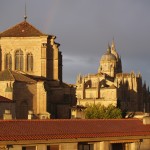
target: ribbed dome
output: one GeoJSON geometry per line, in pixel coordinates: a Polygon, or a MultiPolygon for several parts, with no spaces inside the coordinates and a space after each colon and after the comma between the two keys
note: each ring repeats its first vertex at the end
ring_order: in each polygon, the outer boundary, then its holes
{"type": "Polygon", "coordinates": [[[101,61],[108,61],[115,60],[116,62],[116,58],[115,55],[114,55],[108,51],[101,57],[101,61]]]}

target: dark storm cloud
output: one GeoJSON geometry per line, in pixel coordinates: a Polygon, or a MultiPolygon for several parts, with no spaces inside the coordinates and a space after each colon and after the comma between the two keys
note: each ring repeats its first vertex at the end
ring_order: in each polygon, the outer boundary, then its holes
{"type": "MultiPolygon", "coordinates": [[[[150,1],[148,0],[87,0],[42,0],[26,0],[27,5],[27,9],[28,21],[45,33],[53,34],[57,36],[56,41],[61,43],[60,49],[63,53],[64,63],[63,61],[64,73],[64,80],[70,82],[75,82],[76,77],[79,73],[83,74],[92,73],[96,73],[98,68],[100,58],[102,54],[106,51],[107,47],[107,43],[112,41],[113,36],[115,39],[116,47],[118,51],[122,58],[123,69],[125,72],[129,72],[133,70],[136,72],[140,71],[142,74],[144,79],[150,84],[149,78],[150,74],[149,68],[150,60],[150,21],[149,17],[150,11],[150,1]]],[[[23,17],[24,13],[24,8],[25,0],[0,0],[0,31],[1,31],[21,21],[23,17]]]]}

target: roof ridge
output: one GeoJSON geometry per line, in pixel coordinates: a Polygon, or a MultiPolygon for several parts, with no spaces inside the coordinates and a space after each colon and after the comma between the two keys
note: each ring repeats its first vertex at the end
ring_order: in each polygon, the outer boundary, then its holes
{"type": "Polygon", "coordinates": [[[45,34],[42,32],[38,29],[33,26],[33,25],[26,21],[24,21],[21,23],[25,22],[35,29],[42,34],[45,34]]]}
{"type": "Polygon", "coordinates": [[[15,80],[15,77],[13,75],[11,70],[9,68],[8,71],[14,80],[15,80]]]}
{"type": "Polygon", "coordinates": [[[91,122],[96,121],[131,121],[136,120],[141,121],[141,119],[136,118],[132,118],[128,119],[124,118],[125,119],[47,119],[43,120],[39,119],[34,119],[30,120],[26,119],[21,119],[7,120],[0,120],[0,122],[50,122],[48,121],[57,122],[69,122],[67,121],[71,122],[74,121],[81,122],[79,121],[85,122],[89,121],[89,122],[93,121],[91,122]]]}
{"type": "Polygon", "coordinates": [[[26,21],[21,21],[23,22],[20,22],[15,25],[13,25],[13,26],[8,28],[2,32],[0,34],[4,34],[3,33],[8,31],[12,29],[16,26],[26,21]]]}
{"type": "Polygon", "coordinates": [[[1,95],[0,96],[0,102],[13,102],[15,101],[8,98],[1,95]]]}
{"type": "Polygon", "coordinates": [[[16,71],[13,71],[9,69],[4,69],[6,70],[0,71],[0,81],[17,81],[31,83],[36,83],[36,80],[35,80],[30,77],[29,77],[25,74],[19,72],[15,70],[16,71]]]}
{"type": "Polygon", "coordinates": [[[16,70],[15,71],[12,71],[13,73],[12,75],[13,75],[17,82],[19,80],[19,82],[22,77],[24,77],[24,80],[28,79],[28,81],[25,82],[32,82],[33,83],[33,82],[36,82],[36,80],[33,79],[24,72],[22,71],[16,70]],[[15,76],[16,74],[20,76],[20,78],[17,78],[15,76]],[[30,80],[30,81],[29,81],[30,80]]]}
{"type": "Polygon", "coordinates": [[[34,26],[28,22],[27,21],[23,21],[11,27],[0,33],[0,36],[3,37],[21,37],[36,36],[43,36],[46,35],[44,36],[48,35],[42,32],[34,26]]]}

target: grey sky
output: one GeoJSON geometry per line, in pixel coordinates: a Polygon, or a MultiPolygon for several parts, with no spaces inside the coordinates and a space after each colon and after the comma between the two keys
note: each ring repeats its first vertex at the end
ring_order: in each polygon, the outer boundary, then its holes
{"type": "Polygon", "coordinates": [[[25,1],[27,5],[27,10],[28,22],[29,22],[40,30],[45,33],[56,35],[57,37],[56,41],[61,44],[60,49],[63,54],[63,75],[64,81],[71,83],[75,83],[76,77],[79,73],[83,74],[92,73],[96,73],[99,65],[100,58],[107,48],[107,43],[110,42],[111,43],[113,36],[115,39],[116,46],[118,53],[122,56],[123,72],[130,72],[134,70],[137,74],[140,70],[144,80],[150,85],[150,68],[149,70],[150,61],[150,0],[4,0],[0,0],[0,32],[22,21],[23,21],[25,1]]]}

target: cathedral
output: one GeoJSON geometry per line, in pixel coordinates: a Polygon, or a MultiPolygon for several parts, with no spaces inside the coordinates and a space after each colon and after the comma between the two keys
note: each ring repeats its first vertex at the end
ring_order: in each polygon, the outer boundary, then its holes
{"type": "Polygon", "coordinates": [[[59,52],[59,44],[55,42],[55,36],[42,33],[32,25],[26,21],[27,17],[22,22],[0,33],[0,119],[3,115],[6,111],[6,113],[10,111],[14,118],[19,119],[27,119],[29,114],[31,114],[36,118],[44,119],[45,118],[70,118],[71,113],[70,109],[72,105],[75,105],[76,101],[74,86],[64,83],[62,79],[62,55],[60,50],[59,52]]]}
{"type": "Polygon", "coordinates": [[[150,110],[150,96],[149,89],[150,88],[146,87],[146,84],[142,82],[142,77],[140,73],[137,74],[133,72],[128,73],[124,73],[122,70],[122,65],[121,58],[116,50],[114,39],[113,38],[112,44],[108,46],[107,50],[101,57],[99,66],[98,71],[96,74],[89,74],[84,76],[78,75],[76,82],[77,89],[76,90],[77,100],[77,104],[80,105],[85,106],[88,104],[95,104],[99,103],[103,105],[107,106],[111,104],[120,108],[123,110],[134,112],[139,112],[137,111],[145,112],[149,112],[150,110]]]}

